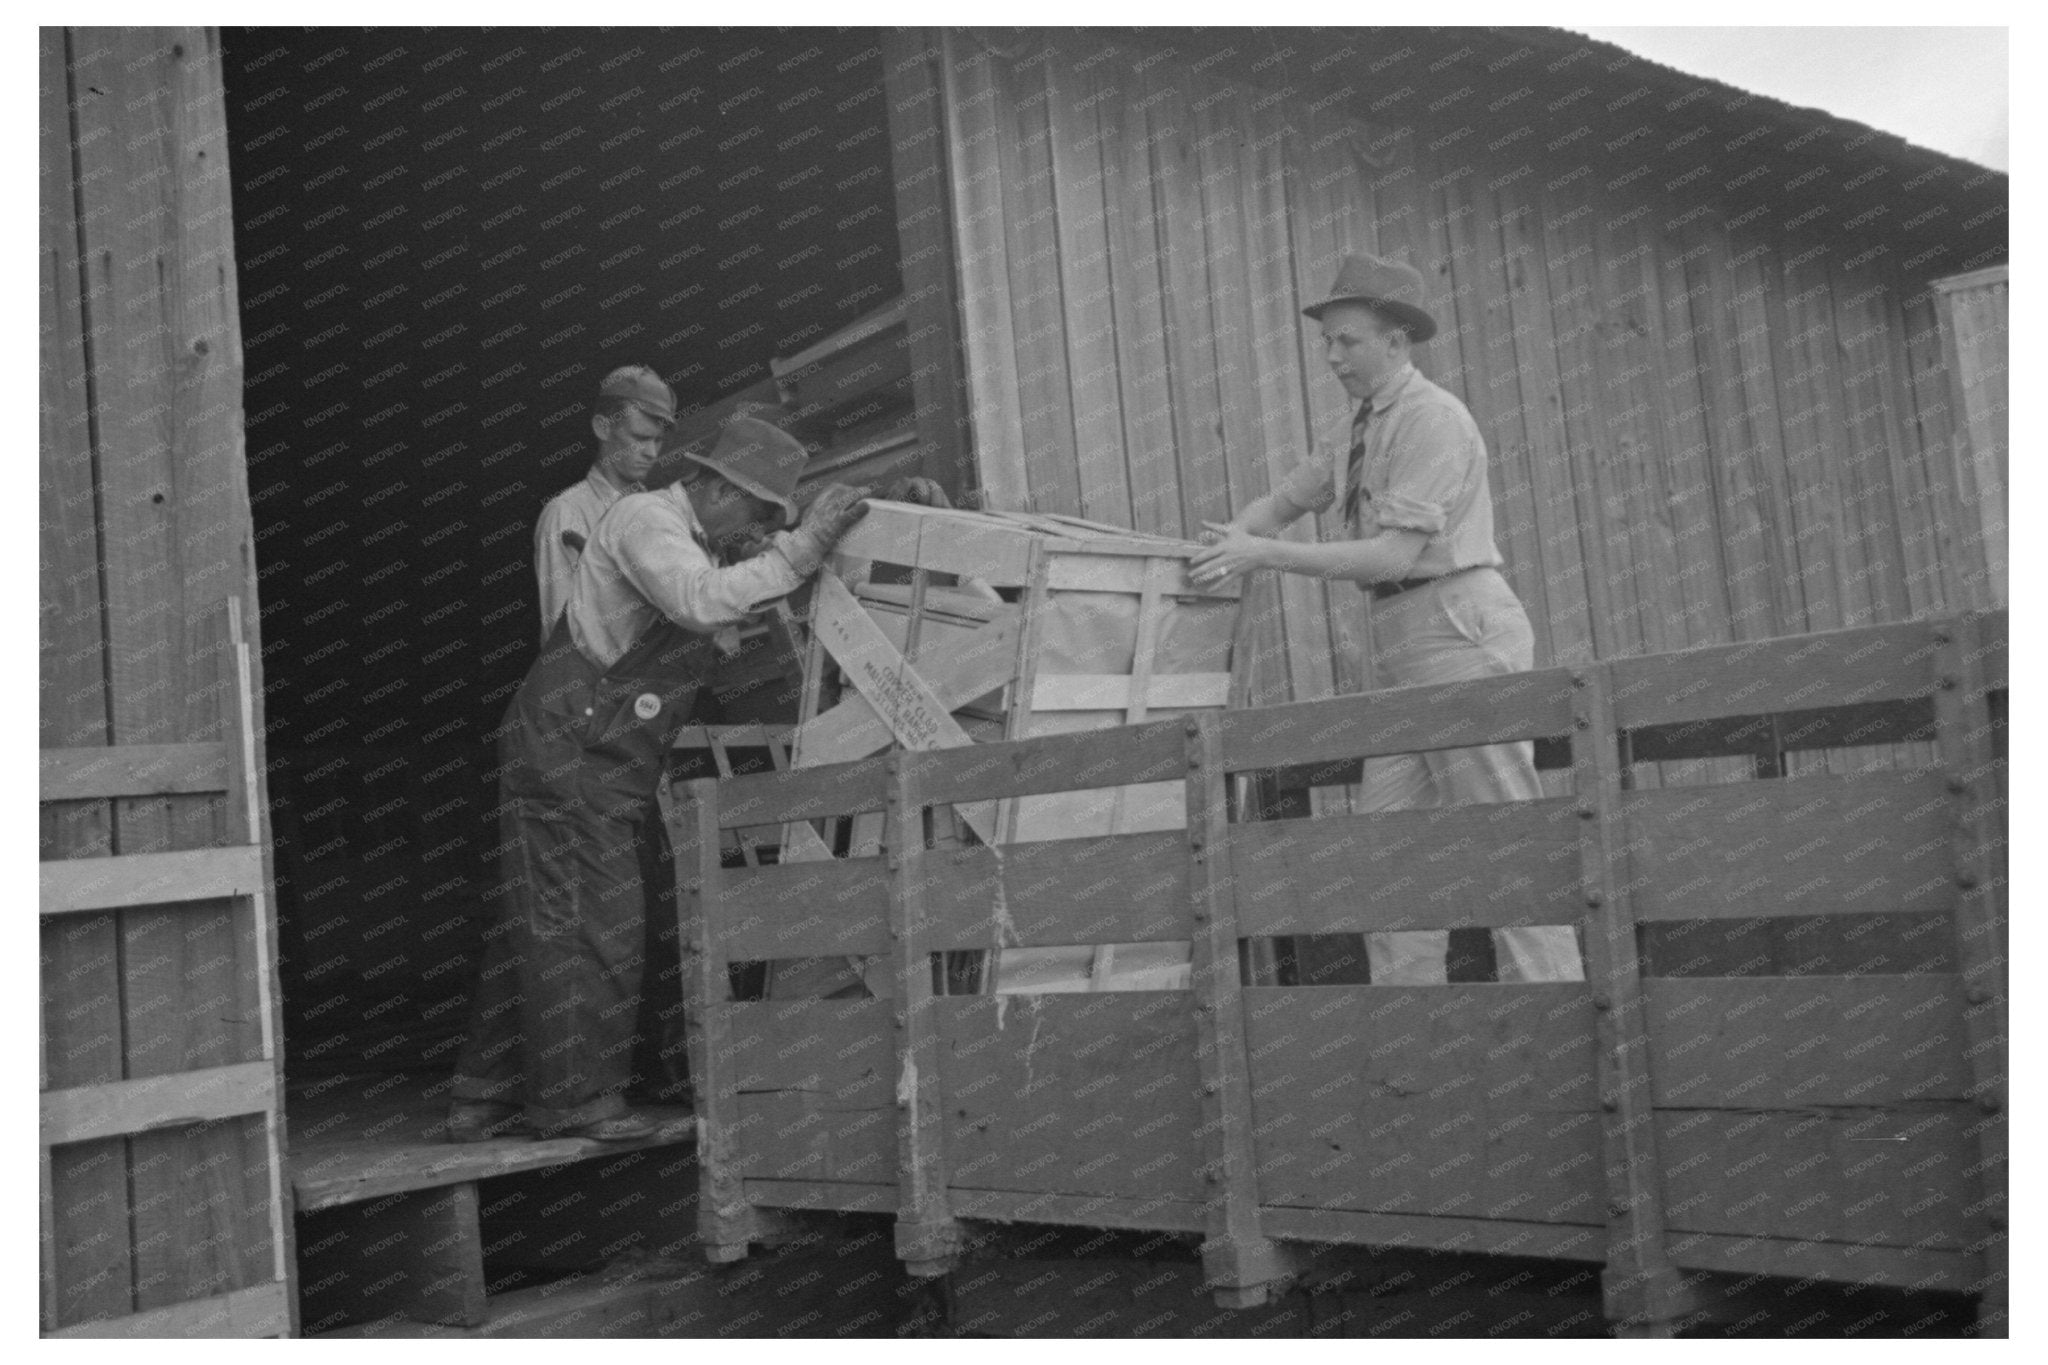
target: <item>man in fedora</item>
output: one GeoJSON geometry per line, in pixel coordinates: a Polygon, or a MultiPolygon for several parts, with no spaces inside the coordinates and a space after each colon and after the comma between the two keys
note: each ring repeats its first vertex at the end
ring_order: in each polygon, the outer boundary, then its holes
{"type": "Polygon", "coordinates": [[[655,465],[662,433],[675,425],[677,403],[671,387],[646,365],[626,365],[603,377],[589,423],[598,446],[590,468],[583,479],[556,495],[545,506],[535,526],[534,549],[543,645],[561,616],[578,560],[599,520],[622,495],[644,491],[644,481],[655,465]]]}
{"type": "Polygon", "coordinates": [[[448,1130],[454,1142],[546,1133],[625,1141],[653,1135],[657,1125],[626,1106],[650,936],[648,910],[664,837],[654,801],[667,754],[712,661],[712,634],[800,587],[865,509],[862,490],[830,484],[800,517],[792,496],[807,455],[802,445],[770,424],[744,417],[731,420],[690,481],[621,497],[595,525],[574,573],[562,614],[508,708],[499,736],[502,893],[474,1000],[470,1036],[456,1072],[448,1130]]]}
{"type": "MultiPolygon", "coordinates": [[[[1369,686],[1383,688],[1492,676],[1533,667],[1533,632],[1523,608],[1500,570],[1483,437],[1463,402],[1416,371],[1409,352],[1437,332],[1420,273],[1410,265],[1369,255],[1347,256],[1327,297],[1303,310],[1320,324],[1326,363],[1358,406],[1345,427],[1330,433],[1311,457],[1226,524],[1207,523],[1206,547],[1192,558],[1192,574],[1204,584],[1260,569],[1353,581],[1373,599],[1369,686]],[[1299,543],[1274,538],[1288,523],[1341,504],[1344,538],[1322,543],[1299,543]]],[[[1365,809],[1395,809],[1540,798],[1530,742],[1368,759],[1364,776],[1365,809]]],[[[1574,930],[1566,925],[1494,930],[1499,978],[1504,981],[1583,980],[1574,930]]],[[[1371,979],[1381,984],[1431,984],[1446,980],[1446,931],[1399,931],[1366,936],[1371,979]]]]}

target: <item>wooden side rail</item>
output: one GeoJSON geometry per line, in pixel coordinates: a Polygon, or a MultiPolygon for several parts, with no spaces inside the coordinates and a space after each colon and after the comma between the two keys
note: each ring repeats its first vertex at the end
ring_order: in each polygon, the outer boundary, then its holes
{"type": "Polygon", "coordinates": [[[1935,691],[1941,624],[1930,621],[1832,631],[1612,661],[1615,719],[1620,728],[1800,711],[1926,696],[1935,691]]]}
{"type": "Polygon", "coordinates": [[[1632,660],[1529,675],[1520,689],[1432,688],[692,784],[675,824],[688,880],[695,1048],[705,1098],[703,1236],[725,1259],[744,1254],[781,1209],[897,1209],[899,1255],[923,1274],[951,1265],[965,1220],[1026,1220],[1201,1232],[1207,1280],[1224,1303],[1257,1303],[1294,1271],[1294,1243],[1332,1242],[1572,1257],[1604,1264],[1607,1311],[1618,1332],[1668,1335],[1688,1311],[1685,1271],[1764,1273],[1979,1292],[1989,1319],[2003,1314],[2004,1159],[2003,615],[1735,647],[1672,659],[1632,660]],[[1428,745],[1562,735],[1573,765],[1573,795],[1498,805],[1239,824],[1225,774],[1428,745]],[[1912,705],[1933,715],[1936,767],[1634,791],[1626,762],[1630,726],[1728,726],[1760,704],[1801,708],[1844,736],[1854,707],[1912,705]],[[1247,985],[1239,973],[1242,944],[1268,936],[1575,924],[1586,954],[1586,981],[1412,987],[1247,985]],[[1849,976],[1646,977],[1637,936],[1645,924],[1798,916],[1840,922],[1875,914],[1955,938],[1948,970],[1849,976]],[[968,849],[926,848],[924,813],[940,806],[1179,777],[1187,794],[1185,830],[968,849]],[[949,950],[1113,941],[1193,943],[1190,990],[951,996],[935,994],[934,961],[949,950]],[[880,856],[727,870],[706,854],[726,827],[885,809],[880,856]],[[894,962],[894,998],[732,1001],[730,959],[865,954],[894,962]]]}

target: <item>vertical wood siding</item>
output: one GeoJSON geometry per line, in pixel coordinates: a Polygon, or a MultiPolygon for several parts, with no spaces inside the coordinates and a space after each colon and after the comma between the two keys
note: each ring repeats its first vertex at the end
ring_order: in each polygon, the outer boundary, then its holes
{"type": "MultiPolygon", "coordinates": [[[[217,34],[205,29],[41,29],[41,745],[48,747],[219,741],[231,709],[224,599],[240,597],[254,644],[255,580],[242,441],[240,348],[217,34]]],[[[44,1267],[49,1327],[163,1307],[274,1279],[262,1121],[252,1117],[56,1148],[44,1267]]],[[[247,1062],[261,1057],[257,947],[229,915],[187,905],[43,921],[43,1087],[57,1089],[247,1062]]],[[[219,795],[46,805],[41,830],[43,860],[216,846],[230,829],[219,795]]]]}
{"type": "Polygon", "coordinates": [[[1963,537],[1982,559],[1972,564],[1963,584],[1968,591],[1988,593],[1998,606],[2006,605],[2008,446],[2008,285],[2006,269],[2002,267],[1941,283],[1939,293],[1944,350],[1943,359],[1954,417],[1949,427],[1957,481],[1950,494],[1966,525],[1963,537]]]}
{"type": "MultiPolygon", "coordinates": [[[[1539,666],[2003,605],[2004,287],[1941,294],[1885,253],[1692,201],[1612,168],[1581,143],[1560,151],[1373,127],[1334,103],[1237,84],[1184,59],[1078,36],[952,34],[944,64],[977,458],[989,506],[1081,515],[1186,536],[1264,492],[1348,406],[1299,307],[1321,294],[1346,250],[1407,258],[1429,279],[1441,332],[1416,352],[1420,369],[1464,398],[1488,439],[1500,549],[1536,629],[1539,666]]],[[[1282,626],[1255,695],[1305,700],[1360,686],[1352,638],[1368,626],[1359,593],[1285,576],[1275,588],[1282,626]]]]}

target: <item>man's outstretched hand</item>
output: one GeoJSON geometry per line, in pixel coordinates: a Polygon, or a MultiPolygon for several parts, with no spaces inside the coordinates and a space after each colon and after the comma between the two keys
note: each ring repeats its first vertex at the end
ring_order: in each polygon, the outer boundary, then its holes
{"type": "Polygon", "coordinates": [[[827,554],[845,533],[867,513],[868,488],[833,483],[821,490],[806,509],[796,535],[808,542],[820,558],[827,554]]]}
{"type": "Polygon", "coordinates": [[[1200,541],[1204,547],[1190,557],[1188,575],[1191,580],[1202,587],[1219,584],[1232,577],[1269,567],[1266,555],[1270,543],[1266,538],[1253,536],[1233,524],[1205,522],[1200,541]]]}

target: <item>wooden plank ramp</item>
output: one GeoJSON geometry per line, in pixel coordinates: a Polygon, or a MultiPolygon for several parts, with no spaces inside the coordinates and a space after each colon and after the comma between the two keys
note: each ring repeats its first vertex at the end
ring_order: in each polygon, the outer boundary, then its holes
{"type": "MultiPolygon", "coordinates": [[[[639,1106],[662,1124],[654,1137],[626,1144],[566,1138],[454,1144],[445,1140],[446,1079],[396,1075],[328,1077],[294,1086],[288,1101],[295,1139],[290,1159],[291,1188],[300,1224],[300,1269],[308,1333],[319,1336],[377,1333],[365,1319],[383,1320],[382,1330],[406,1334],[395,1322],[489,1334],[520,1334],[522,1323],[539,1330],[555,1320],[544,1314],[531,1322],[488,1293],[486,1256],[493,1209],[530,1202],[525,1192],[502,1193],[518,1178],[541,1175],[566,1196],[586,1171],[617,1171],[637,1154],[680,1153],[662,1160],[692,1164],[696,1124],[688,1108],[639,1106]]],[[[571,1239],[588,1213],[577,1196],[539,1219],[555,1239],[571,1239]]],[[[674,1183],[667,1174],[636,1176],[629,1207],[651,1206],[648,1192],[674,1183]]],[[[609,1235],[630,1235],[638,1224],[632,1216],[610,1219],[609,1235]]],[[[499,1234],[509,1249],[529,1239],[499,1234]]]]}

